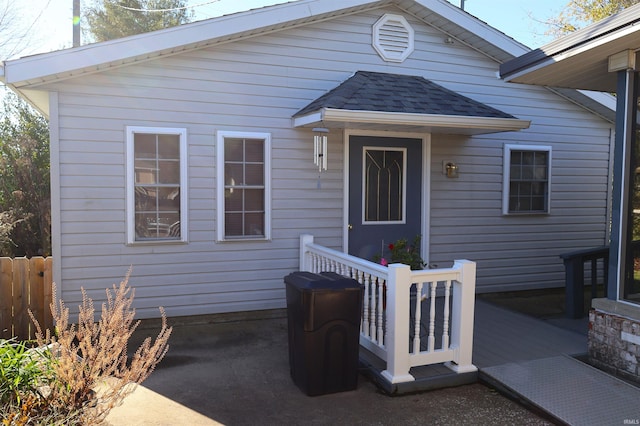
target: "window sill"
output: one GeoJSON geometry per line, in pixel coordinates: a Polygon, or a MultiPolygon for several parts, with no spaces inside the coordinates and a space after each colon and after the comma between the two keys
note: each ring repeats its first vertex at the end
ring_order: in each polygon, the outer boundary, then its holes
{"type": "Polygon", "coordinates": [[[129,242],[125,244],[128,246],[138,246],[159,245],[184,245],[188,244],[188,241],[180,240],[156,240],[154,241],[139,241],[129,242]]]}

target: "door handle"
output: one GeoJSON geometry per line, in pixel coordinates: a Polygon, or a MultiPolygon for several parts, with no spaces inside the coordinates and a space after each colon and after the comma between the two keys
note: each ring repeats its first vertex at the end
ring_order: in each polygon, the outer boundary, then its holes
{"type": "Polygon", "coordinates": [[[353,225],[352,224],[348,224],[347,228],[349,229],[347,230],[352,230],[353,229],[353,225]]]}

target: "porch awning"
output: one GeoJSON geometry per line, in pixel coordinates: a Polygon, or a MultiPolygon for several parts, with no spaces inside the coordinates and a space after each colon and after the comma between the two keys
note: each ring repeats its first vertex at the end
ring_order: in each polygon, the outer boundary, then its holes
{"type": "Polygon", "coordinates": [[[616,92],[617,76],[616,72],[609,72],[608,61],[609,56],[628,50],[637,52],[640,48],[640,4],[628,8],[617,14],[575,32],[505,63],[500,66],[500,74],[503,79],[511,82],[546,86],[600,91],[612,93],[616,92]]]}
{"type": "Polygon", "coordinates": [[[463,134],[469,135],[521,130],[529,127],[531,121],[523,120],[445,88],[422,77],[372,72],[359,71],[337,87],[323,95],[299,111],[292,117],[294,127],[355,128],[373,130],[414,131],[434,133],[463,134]]]}

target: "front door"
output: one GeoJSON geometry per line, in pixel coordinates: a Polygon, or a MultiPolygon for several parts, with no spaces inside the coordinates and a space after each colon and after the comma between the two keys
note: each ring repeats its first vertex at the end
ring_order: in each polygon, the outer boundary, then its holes
{"type": "Polygon", "coordinates": [[[411,243],[416,235],[421,235],[422,191],[422,139],[361,136],[349,136],[349,213],[348,250],[349,254],[372,261],[377,256],[388,254],[385,249],[390,243],[402,238],[406,239],[411,243]]]}

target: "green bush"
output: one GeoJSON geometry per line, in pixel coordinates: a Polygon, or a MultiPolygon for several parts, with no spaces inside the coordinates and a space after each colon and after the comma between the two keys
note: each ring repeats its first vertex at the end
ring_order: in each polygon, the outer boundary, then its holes
{"type": "Polygon", "coordinates": [[[0,339],[0,400],[3,404],[10,403],[15,403],[19,405],[31,394],[41,397],[39,388],[48,384],[52,376],[50,355],[48,350],[28,350],[26,342],[18,342],[14,339],[8,340],[0,339]]]}
{"type": "Polygon", "coordinates": [[[51,424],[50,419],[44,418],[36,413],[47,412],[42,407],[47,405],[46,396],[49,384],[53,381],[53,372],[50,351],[46,348],[30,349],[28,342],[19,342],[14,339],[8,340],[0,339],[0,413],[3,425],[47,424],[51,424]]]}

